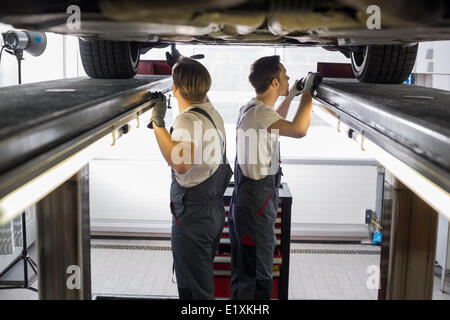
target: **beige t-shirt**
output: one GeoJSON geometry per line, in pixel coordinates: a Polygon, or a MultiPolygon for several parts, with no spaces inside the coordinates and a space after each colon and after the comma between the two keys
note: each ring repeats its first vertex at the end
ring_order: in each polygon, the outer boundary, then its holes
{"type": "Polygon", "coordinates": [[[247,177],[256,180],[262,179],[269,174],[276,174],[279,167],[279,136],[268,132],[267,129],[275,122],[283,118],[271,107],[267,106],[254,97],[250,102],[243,106],[240,110],[240,122],[237,127],[237,144],[236,148],[237,152],[237,158],[241,171],[247,177]],[[242,113],[253,103],[257,106],[250,108],[242,117],[242,113]]]}
{"type": "MultiPolygon", "coordinates": [[[[193,143],[195,148],[195,157],[194,162],[190,169],[185,173],[181,174],[174,172],[175,178],[180,185],[187,188],[195,186],[199,184],[214,174],[222,160],[223,154],[225,151],[226,137],[223,119],[210,102],[190,106],[177,116],[172,125],[173,131],[171,135],[173,141],[184,141],[193,143]],[[214,122],[222,137],[220,137],[212,122],[202,114],[191,110],[194,107],[202,109],[208,113],[214,122]]],[[[177,145],[181,148],[181,144],[177,145]]]]}

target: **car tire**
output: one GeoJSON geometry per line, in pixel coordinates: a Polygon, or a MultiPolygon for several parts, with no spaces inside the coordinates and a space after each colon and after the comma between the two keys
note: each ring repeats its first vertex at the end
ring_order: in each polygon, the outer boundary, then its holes
{"type": "Polygon", "coordinates": [[[126,42],[103,40],[89,40],[79,39],[80,54],[83,66],[86,73],[90,78],[107,79],[122,79],[133,78],[136,74],[138,67],[140,55],[139,49],[131,42],[126,42]]]}
{"type": "Polygon", "coordinates": [[[369,83],[403,83],[409,76],[414,66],[417,54],[418,44],[413,44],[409,45],[374,45],[361,47],[357,50],[352,51],[351,58],[353,73],[359,81],[369,83]]]}

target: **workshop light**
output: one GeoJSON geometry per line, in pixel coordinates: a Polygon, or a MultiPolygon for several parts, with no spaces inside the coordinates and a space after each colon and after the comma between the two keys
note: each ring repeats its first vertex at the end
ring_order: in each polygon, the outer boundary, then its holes
{"type": "MultiPolygon", "coordinates": [[[[449,193],[419,173],[408,165],[392,155],[362,135],[354,130],[353,137],[360,146],[362,150],[367,151],[375,157],[377,161],[393,174],[399,180],[416,194],[430,206],[439,213],[445,216],[450,220],[450,197],[449,193]]],[[[337,131],[348,137],[348,132],[352,128],[343,123],[327,108],[320,105],[314,105],[314,112],[324,120],[337,129],[337,131]]]]}
{"type": "Polygon", "coordinates": [[[20,31],[11,30],[3,33],[2,34],[4,45],[7,49],[14,51],[25,51],[34,56],[40,56],[44,52],[46,48],[47,42],[46,34],[43,32],[20,30],[20,31]]]}

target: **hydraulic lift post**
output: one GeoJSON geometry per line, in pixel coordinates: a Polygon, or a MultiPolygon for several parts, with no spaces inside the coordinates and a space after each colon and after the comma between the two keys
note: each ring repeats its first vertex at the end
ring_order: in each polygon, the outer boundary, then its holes
{"type": "Polygon", "coordinates": [[[386,299],[391,300],[431,300],[433,291],[434,261],[436,246],[438,214],[424,201],[396,178],[391,176],[391,181],[387,181],[392,187],[394,201],[392,209],[391,234],[390,248],[384,247],[381,250],[389,250],[389,256],[386,294],[386,299]]]}
{"type": "Polygon", "coordinates": [[[89,211],[89,170],[87,164],[83,169],[43,199],[37,203],[37,236],[38,258],[39,300],[91,300],[90,234],[89,211]]]}

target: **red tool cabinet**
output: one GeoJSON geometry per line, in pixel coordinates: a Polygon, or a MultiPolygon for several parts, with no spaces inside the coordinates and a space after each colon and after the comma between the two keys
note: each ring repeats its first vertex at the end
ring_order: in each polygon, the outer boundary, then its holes
{"type": "MultiPolygon", "coordinates": [[[[277,245],[274,254],[273,279],[272,299],[288,300],[289,276],[289,268],[291,213],[292,197],[289,189],[287,183],[282,183],[279,188],[279,203],[277,216],[275,226],[275,230],[277,241],[277,245]]],[[[230,298],[230,284],[231,250],[231,246],[228,225],[228,215],[230,202],[234,187],[234,183],[231,182],[224,195],[225,217],[225,224],[220,243],[219,249],[214,261],[214,272],[215,294],[215,298],[230,298]]]]}
{"type": "Polygon", "coordinates": [[[138,67],[137,74],[152,75],[171,75],[172,73],[172,69],[167,63],[165,60],[140,60],[138,67]]]}

